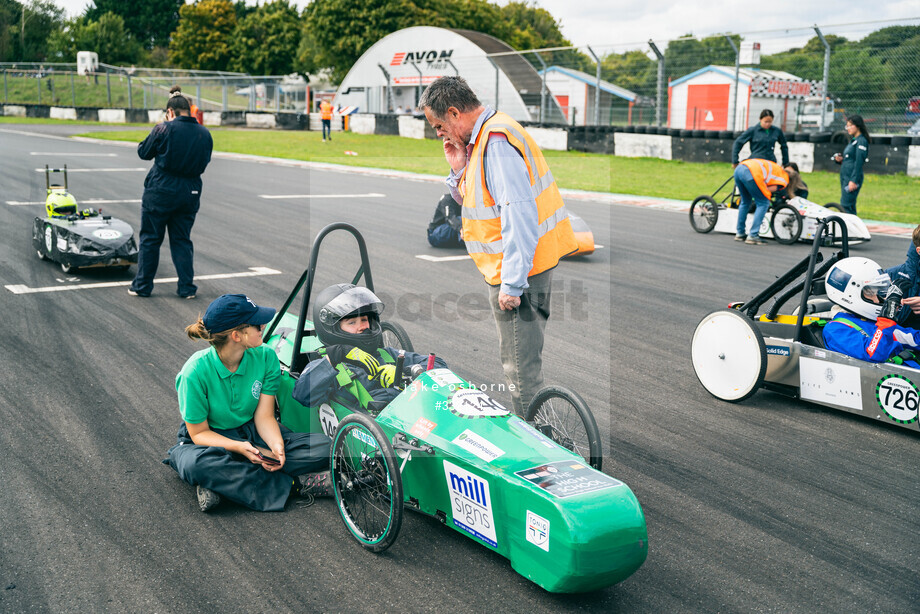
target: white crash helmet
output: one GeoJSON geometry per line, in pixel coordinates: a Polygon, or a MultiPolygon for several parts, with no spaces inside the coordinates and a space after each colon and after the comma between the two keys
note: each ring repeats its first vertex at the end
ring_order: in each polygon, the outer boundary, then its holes
{"type": "Polygon", "coordinates": [[[877,319],[886,293],[891,284],[889,275],[882,270],[875,261],[861,257],[851,257],[840,260],[826,273],[825,284],[827,295],[830,300],[850,312],[873,321],[877,319]]]}

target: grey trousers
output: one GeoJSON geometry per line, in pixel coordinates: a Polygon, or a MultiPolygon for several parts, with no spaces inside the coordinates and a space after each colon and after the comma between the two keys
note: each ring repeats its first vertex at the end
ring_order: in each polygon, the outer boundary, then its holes
{"type": "Polygon", "coordinates": [[[550,312],[552,269],[528,278],[529,287],[522,294],[520,307],[510,311],[502,311],[498,305],[500,286],[489,286],[490,303],[499,338],[500,357],[512,399],[512,410],[522,418],[531,399],[543,385],[542,355],[545,328],[550,312]]]}

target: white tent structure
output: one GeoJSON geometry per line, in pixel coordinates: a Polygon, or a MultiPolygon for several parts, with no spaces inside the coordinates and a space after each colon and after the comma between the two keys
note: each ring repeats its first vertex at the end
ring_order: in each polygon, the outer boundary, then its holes
{"type": "Polygon", "coordinates": [[[542,96],[543,80],[532,65],[505,43],[491,36],[474,31],[420,26],[402,29],[379,40],[358,59],[339,86],[334,101],[336,105],[358,107],[361,113],[394,113],[398,108],[414,110],[421,93],[428,84],[440,77],[458,75],[466,79],[482,102],[507,113],[519,121],[541,121],[541,102],[543,122],[564,122],[562,112],[548,91],[542,96]]]}

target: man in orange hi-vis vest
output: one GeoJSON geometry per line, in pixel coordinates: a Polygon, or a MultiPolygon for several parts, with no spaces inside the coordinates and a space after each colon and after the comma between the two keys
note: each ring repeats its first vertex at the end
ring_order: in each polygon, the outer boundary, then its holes
{"type": "Polygon", "coordinates": [[[443,142],[444,153],[451,170],[447,183],[455,200],[462,205],[462,238],[470,255],[489,286],[490,302],[499,335],[500,354],[515,413],[522,416],[533,396],[543,385],[542,358],[545,325],[550,313],[552,271],[562,257],[577,250],[577,243],[560,193],[538,145],[520,124],[507,115],[482,104],[462,77],[442,77],[431,83],[422,95],[418,105],[443,142]]]}
{"type": "Polygon", "coordinates": [[[328,140],[331,140],[331,122],[333,115],[333,111],[334,109],[332,104],[326,100],[322,100],[320,104],[320,108],[322,127],[323,142],[327,141],[327,133],[328,135],[328,140]]]}
{"type": "Polygon", "coordinates": [[[735,240],[751,245],[757,245],[765,243],[759,236],[760,227],[768,208],[773,194],[779,189],[784,188],[788,185],[789,179],[784,169],[778,163],[763,159],[749,158],[739,163],[734,172],[735,184],[740,194],[740,202],[735,240]],[[752,200],[756,207],[752,222],[747,235],[745,235],[747,216],[752,200]]]}

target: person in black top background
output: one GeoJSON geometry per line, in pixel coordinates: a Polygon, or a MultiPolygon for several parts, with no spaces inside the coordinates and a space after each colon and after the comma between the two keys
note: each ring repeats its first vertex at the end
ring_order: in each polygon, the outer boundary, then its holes
{"type": "Polygon", "coordinates": [[[734,141],[732,153],[732,164],[734,169],[738,166],[740,151],[745,143],[750,142],[751,158],[765,159],[773,162],[777,162],[775,155],[775,146],[778,141],[780,145],[782,158],[782,166],[786,167],[789,163],[789,153],[786,139],[782,130],[773,126],[774,114],[770,109],[764,109],[760,115],[760,120],[758,124],[747,129],[734,141]]]}
{"type": "Polygon", "coordinates": [[[177,294],[184,298],[195,298],[197,289],[193,282],[193,246],[190,235],[200,204],[202,185],[201,176],[210,161],[213,144],[209,131],[190,115],[189,101],[177,91],[168,101],[166,109],[167,121],[154,127],[151,132],[138,146],[138,156],[145,160],[156,159],[144,182],[137,274],[129,289],[129,294],[141,297],[150,297],[159,260],[160,247],[168,230],[171,256],[178,276],[177,294]]]}

